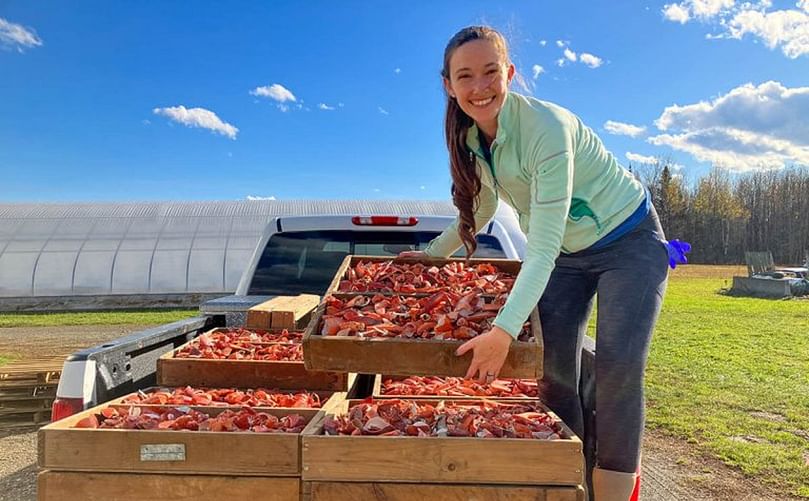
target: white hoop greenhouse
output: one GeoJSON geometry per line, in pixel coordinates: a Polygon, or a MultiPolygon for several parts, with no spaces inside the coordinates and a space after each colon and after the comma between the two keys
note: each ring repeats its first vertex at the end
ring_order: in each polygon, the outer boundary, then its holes
{"type": "Polygon", "coordinates": [[[402,215],[424,213],[453,215],[457,212],[449,202],[391,201],[287,201],[262,200],[254,201],[61,204],[0,204],[0,298],[125,294],[227,293],[234,291],[266,224],[277,216],[332,214],[381,214],[402,215]]]}

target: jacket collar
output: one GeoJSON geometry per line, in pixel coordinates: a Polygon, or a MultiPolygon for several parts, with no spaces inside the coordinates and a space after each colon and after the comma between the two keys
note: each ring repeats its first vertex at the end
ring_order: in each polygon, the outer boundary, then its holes
{"type": "MultiPolygon", "coordinates": [[[[503,106],[498,116],[498,123],[497,134],[495,140],[496,144],[502,144],[507,138],[509,129],[508,124],[512,124],[512,118],[516,110],[517,103],[512,91],[506,94],[503,106]]],[[[469,149],[479,155],[482,155],[482,149],[479,138],[479,131],[477,125],[473,124],[467,131],[466,144],[469,149]]]]}

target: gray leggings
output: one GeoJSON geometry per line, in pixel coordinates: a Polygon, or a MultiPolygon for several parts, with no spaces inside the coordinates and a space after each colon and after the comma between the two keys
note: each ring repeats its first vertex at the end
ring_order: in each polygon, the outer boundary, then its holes
{"type": "Polygon", "coordinates": [[[651,337],[660,309],[667,282],[667,253],[663,242],[664,236],[656,213],[652,207],[646,219],[630,232],[603,248],[559,256],[547,287],[539,303],[544,345],[544,376],[542,387],[547,404],[581,437],[584,429],[582,409],[578,391],[582,344],[596,292],[598,304],[596,343],[596,393],[597,465],[603,469],[634,473],[638,465],[644,421],[644,402],[643,379],[651,337]]]}

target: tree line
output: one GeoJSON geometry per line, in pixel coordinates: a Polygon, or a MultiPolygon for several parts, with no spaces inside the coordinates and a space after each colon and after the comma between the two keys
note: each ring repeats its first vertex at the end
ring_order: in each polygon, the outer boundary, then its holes
{"type": "Polygon", "coordinates": [[[694,183],[688,183],[673,171],[673,164],[666,160],[658,160],[655,164],[629,167],[648,188],[668,239],[678,238],[690,242],[693,246],[688,262],[706,264],[744,264],[745,251],[771,251],[775,262],[779,264],[801,264],[806,261],[809,248],[809,168],[794,167],[778,170],[759,171],[745,174],[732,174],[725,170],[715,168],[694,183]]]}

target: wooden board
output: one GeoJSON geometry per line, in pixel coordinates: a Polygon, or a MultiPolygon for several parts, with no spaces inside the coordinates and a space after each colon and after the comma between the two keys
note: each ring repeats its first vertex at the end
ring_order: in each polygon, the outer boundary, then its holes
{"type": "Polygon", "coordinates": [[[319,296],[308,294],[301,294],[297,296],[279,296],[248,309],[245,328],[250,329],[294,329],[297,323],[303,319],[316,308],[320,300],[319,296]]]}
{"type": "MultiPolygon", "coordinates": [[[[418,340],[402,338],[370,338],[326,336],[320,335],[325,307],[323,302],[317,309],[305,331],[303,342],[305,365],[309,370],[354,372],[370,374],[381,373],[407,376],[412,375],[465,376],[472,359],[473,354],[471,350],[459,358],[454,352],[464,341],[426,339],[418,340]]],[[[500,372],[500,378],[542,379],[543,370],[543,351],[542,336],[538,311],[535,307],[529,318],[535,342],[513,341],[506,360],[500,372]]]]}
{"type": "Polygon", "coordinates": [[[566,425],[562,425],[567,438],[555,440],[507,439],[487,439],[456,437],[325,436],[321,425],[325,416],[344,414],[356,401],[350,400],[342,402],[335,401],[325,408],[319,422],[307,428],[302,439],[302,479],[307,481],[408,482],[431,483],[551,485],[577,486],[583,484],[585,468],[581,442],[566,425]]]}
{"type": "MultiPolygon", "coordinates": [[[[104,429],[81,429],[72,427],[80,420],[110,405],[104,404],[45,426],[38,432],[38,463],[41,468],[69,471],[123,472],[142,472],[284,476],[294,476],[300,473],[300,434],[279,433],[227,432],[104,429]],[[159,460],[146,453],[160,446],[169,446],[176,460],[159,460]]],[[[308,426],[317,426],[322,411],[299,409],[267,409],[260,410],[277,416],[299,414],[310,420],[308,426]]],[[[228,408],[216,408],[211,413],[218,413],[228,408]]]]}
{"type": "MultiPolygon", "coordinates": [[[[378,262],[391,261],[391,257],[372,256],[360,255],[348,255],[344,259],[337,271],[334,278],[327,289],[326,294],[346,293],[351,294],[350,292],[339,292],[339,286],[341,280],[345,279],[346,271],[360,261],[369,262],[378,262]]],[[[489,258],[482,259],[474,258],[467,261],[471,264],[489,263],[494,265],[500,270],[516,276],[519,272],[521,268],[521,261],[517,260],[489,258]]],[[[440,267],[447,263],[456,262],[467,262],[466,258],[396,258],[392,259],[397,263],[408,264],[423,263],[440,267]]]]}
{"type": "Polygon", "coordinates": [[[395,399],[434,400],[437,398],[441,398],[457,400],[479,400],[483,398],[496,401],[513,401],[517,402],[534,401],[538,401],[539,397],[492,397],[470,396],[424,395],[407,395],[395,394],[383,395],[382,390],[382,382],[387,379],[400,380],[404,379],[408,376],[390,375],[386,375],[376,374],[375,376],[371,397],[379,399],[395,399]]]}
{"type": "Polygon", "coordinates": [[[406,483],[366,483],[344,482],[305,482],[303,488],[311,501],[343,501],[347,500],[390,501],[525,501],[584,501],[584,492],[582,487],[550,487],[507,485],[461,485],[453,484],[437,485],[406,483]]]}
{"type": "Polygon", "coordinates": [[[62,501],[67,498],[78,500],[151,501],[172,501],[198,499],[209,501],[225,501],[240,500],[285,501],[298,499],[300,494],[300,480],[296,477],[260,477],[166,474],[74,472],[50,471],[46,470],[39,473],[37,480],[37,497],[39,501],[62,501]]]}
{"type": "Polygon", "coordinates": [[[222,360],[187,358],[174,358],[175,353],[194,341],[192,340],[173,351],[162,355],[157,361],[157,384],[163,386],[183,386],[187,385],[213,387],[261,387],[291,389],[346,391],[348,387],[348,375],[344,372],[332,372],[308,370],[303,362],[295,362],[252,360],[222,360]]]}

